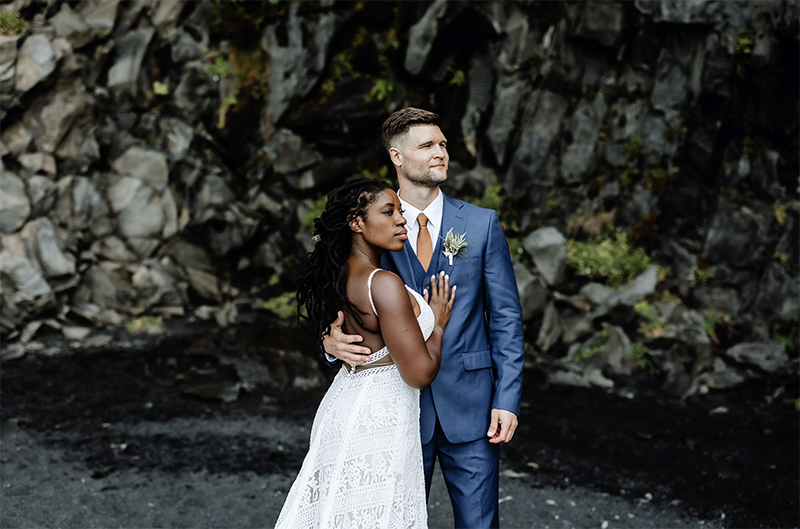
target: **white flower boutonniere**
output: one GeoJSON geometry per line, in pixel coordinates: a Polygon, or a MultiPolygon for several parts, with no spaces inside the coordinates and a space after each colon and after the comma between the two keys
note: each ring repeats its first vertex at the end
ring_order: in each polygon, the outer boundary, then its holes
{"type": "Polygon", "coordinates": [[[466,241],[466,231],[463,235],[458,232],[454,235],[453,233],[453,229],[451,228],[443,239],[443,253],[448,257],[450,266],[453,266],[453,258],[457,255],[467,260],[466,252],[466,248],[472,244],[466,241]]]}

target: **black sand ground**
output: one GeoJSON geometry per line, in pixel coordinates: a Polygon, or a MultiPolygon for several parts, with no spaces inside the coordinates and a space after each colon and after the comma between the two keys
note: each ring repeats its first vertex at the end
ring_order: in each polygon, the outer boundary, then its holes
{"type": "MultiPolygon", "coordinates": [[[[52,357],[29,356],[1,363],[2,405],[0,528],[217,527],[221,528],[272,527],[307,447],[310,424],[321,395],[261,388],[243,393],[236,402],[203,401],[181,393],[180,387],[203,380],[216,383],[232,376],[225,366],[197,370],[198,363],[214,364],[214,358],[187,357],[180,351],[100,352],[52,357]]],[[[519,430],[513,443],[502,450],[501,509],[503,528],[647,528],[798,527],[799,432],[797,411],[780,398],[766,406],[763,387],[751,387],[726,395],[706,395],[683,403],[671,397],[629,388],[612,392],[570,388],[533,389],[536,375],[529,372],[519,430]]],[[[452,513],[442,478],[437,475],[429,505],[430,527],[452,527],[452,513]]]]}

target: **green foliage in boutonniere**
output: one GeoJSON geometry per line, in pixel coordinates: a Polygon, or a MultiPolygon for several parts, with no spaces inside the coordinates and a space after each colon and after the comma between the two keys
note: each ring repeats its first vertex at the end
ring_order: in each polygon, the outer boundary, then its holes
{"type": "Polygon", "coordinates": [[[451,228],[443,239],[443,253],[448,257],[450,266],[453,266],[453,257],[459,256],[466,260],[466,248],[475,243],[468,243],[466,240],[466,231],[463,235],[457,231],[455,235],[453,233],[453,229],[451,228]]]}

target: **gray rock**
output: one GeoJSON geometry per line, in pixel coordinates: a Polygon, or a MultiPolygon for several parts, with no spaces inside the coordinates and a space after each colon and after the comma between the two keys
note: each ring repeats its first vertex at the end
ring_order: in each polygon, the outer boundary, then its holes
{"type": "Polygon", "coordinates": [[[332,181],[343,178],[352,174],[353,168],[357,162],[353,158],[335,157],[328,157],[325,162],[305,171],[299,175],[292,175],[287,178],[288,182],[295,188],[301,190],[310,190],[332,181]]]}
{"type": "Polygon", "coordinates": [[[91,118],[93,104],[91,98],[86,92],[81,80],[64,78],[59,80],[54,91],[44,97],[37,98],[25,114],[23,118],[26,127],[32,134],[38,151],[48,153],[55,153],[62,141],[69,133],[73,125],[81,119],[91,118]]]}
{"type": "Polygon", "coordinates": [[[112,167],[117,172],[122,175],[135,177],[149,184],[158,191],[162,191],[168,183],[168,168],[165,156],[161,153],[157,151],[136,147],[132,147],[113,162],[112,167]]]}
{"type": "Polygon", "coordinates": [[[670,154],[674,150],[670,145],[665,135],[666,125],[663,119],[659,116],[651,114],[646,119],[641,139],[643,149],[646,159],[646,163],[651,166],[658,166],[665,155],[670,154]]]}
{"type": "Polygon", "coordinates": [[[607,105],[602,94],[598,94],[593,100],[583,99],[580,103],[572,116],[566,120],[566,127],[573,133],[573,142],[566,151],[562,159],[561,172],[567,183],[572,184],[580,182],[587,171],[592,167],[595,155],[595,150],[601,129],[607,109],[607,105]]]}
{"type": "Polygon", "coordinates": [[[759,69],[769,66],[772,66],[778,63],[780,58],[780,45],[776,38],[771,33],[763,32],[758,32],[756,36],[755,44],[749,57],[748,64],[748,68],[759,69]]]}
{"type": "Polygon", "coordinates": [[[277,218],[279,217],[283,207],[281,203],[262,191],[260,191],[253,200],[249,203],[249,207],[255,210],[265,211],[272,216],[277,218]]]}
{"type": "Polygon", "coordinates": [[[293,99],[307,96],[318,80],[325,67],[326,56],[330,42],[343,21],[337,14],[331,11],[321,12],[316,19],[310,19],[298,14],[298,3],[290,3],[288,20],[273,24],[267,27],[261,41],[262,48],[270,55],[269,96],[269,104],[270,116],[273,123],[279,123],[293,99]],[[279,26],[286,31],[284,38],[278,38],[279,26]]]}
{"type": "Polygon", "coordinates": [[[95,29],[103,31],[109,31],[114,28],[118,7],[120,0],[85,0],[78,5],[78,13],[83,20],[90,26],[95,29]]]}
{"type": "Polygon", "coordinates": [[[219,103],[219,95],[217,86],[212,77],[199,62],[188,63],[184,68],[181,79],[173,94],[175,105],[182,111],[184,116],[190,123],[194,123],[214,111],[219,103]]]}
{"type": "Polygon", "coordinates": [[[232,251],[242,247],[252,238],[258,225],[256,220],[246,215],[240,207],[233,205],[223,212],[217,214],[205,225],[207,241],[212,252],[219,257],[228,255],[232,251]]]}
{"type": "Polygon", "coordinates": [[[553,142],[556,138],[561,128],[561,124],[568,107],[568,101],[564,98],[551,92],[534,92],[527,100],[523,114],[523,120],[524,126],[519,144],[512,158],[511,165],[507,174],[506,183],[507,188],[521,191],[529,189],[534,182],[541,183],[548,180],[552,182],[555,178],[555,174],[542,175],[542,169],[553,142]]]}
{"type": "Polygon", "coordinates": [[[654,293],[658,281],[657,272],[657,266],[653,265],[640,275],[625,285],[609,296],[606,300],[606,305],[610,307],[616,305],[624,304],[632,306],[654,293]]]}
{"type": "Polygon", "coordinates": [[[124,240],[116,236],[112,235],[103,239],[97,240],[92,244],[91,250],[93,254],[106,260],[124,263],[131,263],[138,262],[141,257],[128,247],[124,240]]]}
{"type": "Polygon", "coordinates": [[[520,107],[527,89],[527,84],[524,80],[513,78],[501,77],[497,84],[493,113],[486,132],[486,137],[499,165],[503,165],[505,161],[509,142],[519,120],[520,107]]]}
{"type": "Polygon", "coordinates": [[[35,174],[41,172],[54,176],[56,173],[56,162],[54,157],[48,154],[38,152],[36,153],[31,153],[21,154],[18,158],[19,163],[28,171],[35,174]]]}
{"type": "Polygon", "coordinates": [[[118,213],[119,230],[127,239],[138,238],[150,238],[155,239],[160,237],[166,221],[164,209],[159,196],[155,190],[146,185],[141,185],[131,197],[130,205],[118,213]]]}
{"type": "Polygon", "coordinates": [[[197,35],[200,43],[207,48],[210,40],[209,33],[209,28],[212,15],[212,2],[209,0],[201,0],[198,4],[196,8],[184,22],[183,27],[192,31],[193,34],[197,35]]]}
{"type": "Polygon", "coordinates": [[[682,109],[688,95],[688,77],[682,66],[670,56],[664,54],[657,67],[655,84],[651,98],[652,107],[663,112],[678,112],[682,109]]]}
{"type": "Polygon", "coordinates": [[[33,34],[25,39],[19,51],[16,66],[16,90],[22,93],[26,92],[42,81],[48,78],[55,69],[58,58],[48,38],[43,34],[33,34]]]}
{"type": "Polygon", "coordinates": [[[618,220],[628,225],[632,225],[643,219],[651,212],[658,212],[657,204],[658,198],[651,193],[651,191],[640,184],[637,184],[629,200],[620,208],[618,220]]]}
{"type": "MultiPolygon", "coordinates": [[[[622,98],[613,104],[610,110],[610,131],[609,138],[615,142],[627,143],[635,136],[639,134],[642,128],[647,109],[645,101],[640,99],[630,103],[622,98]]],[[[622,153],[624,157],[624,149],[622,153]]]]}
{"type": "Polygon", "coordinates": [[[586,297],[592,304],[599,306],[605,306],[608,300],[617,290],[599,283],[589,282],[581,288],[580,293],[586,297]]]}
{"type": "Polygon", "coordinates": [[[29,246],[38,263],[41,270],[46,278],[55,278],[66,275],[74,275],[76,271],[76,258],[66,250],[66,237],[58,236],[50,218],[42,217],[26,224],[19,233],[29,246]]]}
{"type": "Polygon", "coordinates": [[[59,198],[56,206],[55,217],[61,225],[76,233],[88,230],[96,237],[101,237],[111,232],[114,228],[111,216],[111,209],[108,203],[95,184],[86,177],[70,177],[61,178],[57,183],[59,190],[59,198]]]}
{"type": "Polygon", "coordinates": [[[78,117],[67,135],[55,151],[61,162],[60,168],[64,171],[85,173],[88,169],[89,165],[100,158],[100,149],[94,133],[96,125],[91,114],[78,117]]]}
{"type": "Polygon", "coordinates": [[[542,284],[541,280],[529,271],[525,265],[518,261],[515,261],[513,267],[520,300],[522,308],[522,313],[523,321],[527,321],[541,313],[546,304],[548,292],[546,286],[542,284]]]}
{"type": "Polygon", "coordinates": [[[544,227],[528,235],[523,241],[523,247],[532,257],[535,265],[548,285],[555,286],[564,281],[567,257],[566,240],[562,234],[554,227],[544,227]]]}
{"type": "Polygon", "coordinates": [[[653,16],[653,20],[658,23],[693,24],[708,25],[712,26],[725,24],[737,29],[743,27],[751,12],[751,2],[743,0],[720,0],[716,1],[700,0],[637,0],[636,4],[640,10],[653,16]]]}
{"type": "Polygon", "coordinates": [[[722,358],[718,357],[714,359],[713,369],[710,373],[705,373],[698,378],[698,382],[701,386],[704,385],[711,389],[728,389],[737,386],[747,380],[747,377],[740,371],[727,365],[722,358]]]}
{"type": "Polygon", "coordinates": [[[677,397],[683,397],[692,386],[692,378],[687,372],[685,367],[681,361],[682,355],[680,348],[677,345],[666,351],[657,349],[648,351],[649,355],[664,375],[665,379],[662,385],[663,390],[677,397]]]}
{"type": "Polygon", "coordinates": [[[562,343],[569,345],[586,336],[593,333],[595,329],[591,317],[582,315],[577,315],[573,316],[569,316],[564,318],[564,329],[562,337],[562,343]]]}
{"type": "Polygon", "coordinates": [[[199,44],[190,36],[181,30],[178,30],[178,35],[175,41],[172,45],[171,52],[171,58],[174,63],[182,63],[197,59],[202,58],[203,52],[199,44]]]}
{"type": "Polygon", "coordinates": [[[265,242],[259,245],[253,256],[253,265],[257,268],[273,270],[278,275],[282,274],[284,270],[283,255],[280,249],[280,235],[274,232],[269,234],[265,242]]]}
{"type": "Polygon", "coordinates": [[[414,75],[419,75],[422,71],[426,63],[432,48],[434,40],[438,32],[438,27],[439,21],[446,14],[448,1],[444,0],[435,0],[428,8],[422,18],[409,29],[409,36],[404,63],[405,70],[414,75]]]}
{"type": "Polygon", "coordinates": [[[160,124],[161,128],[165,133],[165,147],[168,153],[169,161],[174,162],[185,159],[195,135],[192,126],[180,119],[167,117],[161,120],[160,124]]]}
{"type": "Polygon", "coordinates": [[[726,263],[735,267],[748,267],[758,262],[765,256],[767,249],[773,242],[777,235],[771,228],[770,207],[751,200],[747,206],[739,206],[730,200],[724,197],[719,200],[716,212],[711,220],[706,236],[704,251],[712,262],[726,263]]]}
{"type": "Polygon", "coordinates": [[[0,270],[4,279],[0,285],[5,300],[12,306],[21,305],[33,315],[38,314],[41,310],[51,307],[55,304],[54,292],[39,270],[38,266],[34,263],[23,253],[13,251],[7,244],[7,239],[0,251],[0,270]]]}
{"type": "Polygon", "coordinates": [[[741,305],[738,292],[736,288],[717,286],[712,286],[702,285],[696,287],[692,294],[694,299],[700,308],[711,310],[715,312],[733,317],[737,317],[740,315],[741,305]]]}
{"type": "Polygon", "coordinates": [[[14,67],[17,59],[18,52],[17,43],[20,37],[14,36],[0,35],[0,78],[5,78],[8,74],[13,74],[12,80],[16,78],[16,71],[14,67]]]}
{"type": "MultiPolygon", "coordinates": [[[[84,274],[80,284],[72,300],[73,309],[83,306],[88,318],[93,321],[103,321],[104,316],[94,312],[117,311],[127,314],[135,314],[140,313],[142,309],[138,294],[131,285],[128,272],[124,264],[106,261],[102,261],[90,267],[84,274]],[[93,307],[97,307],[97,311],[89,310],[93,307]]],[[[117,320],[113,315],[109,315],[110,321],[117,320]]]]}
{"type": "Polygon", "coordinates": [[[205,177],[197,195],[197,209],[200,214],[200,220],[204,221],[212,215],[215,207],[227,205],[235,199],[235,196],[226,183],[225,179],[217,175],[210,174],[205,177]]]}
{"type": "Polygon", "coordinates": [[[546,306],[542,323],[536,342],[536,346],[543,351],[546,352],[557,342],[561,335],[561,330],[559,320],[558,311],[552,302],[546,306]]]}
{"type": "Polygon", "coordinates": [[[142,69],[142,63],[149,44],[154,34],[153,28],[143,28],[131,31],[116,39],[117,51],[117,58],[114,64],[108,72],[108,88],[117,93],[126,93],[136,97],[139,90],[139,79],[142,69]]]}
{"type": "Polygon", "coordinates": [[[552,35],[555,28],[551,26],[545,35],[540,34],[535,27],[531,27],[526,16],[521,10],[519,4],[507,2],[491,3],[491,9],[488,14],[496,32],[505,36],[501,44],[501,48],[497,56],[496,62],[504,73],[516,72],[534,57],[548,57],[552,41],[552,35]]]}
{"type": "MultiPolygon", "coordinates": [[[[655,311],[667,321],[666,329],[661,337],[665,340],[674,340],[685,351],[689,352],[694,361],[691,370],[691,375],[694,377],[713,368],[713,356],[711,339],[706,331],[703,317],[697,311],[689,310],[682,306],[675,306],[670,304],[658,303],[653,305],[655,311]]],[[[698,386],[695,379],[691,388],[686,389],[692,393],[697,390],[698,386]]]]}
{"type": "Polygon", "coordinates": [[[170,315],[184,315],[184,307],[188,302],[185,283],[182,279],[180,272],[168,258],[159,260],[147,258],[132,276],[132,283],[141,295],[144,302],[145,309],[150,312],[157,312],[170,315]]]}
{"type": "Polygon", "coordinates": [[[614,327],[607,343],[601,350],[589,359],[589,364],[595,366],[605,374],[616,376],[630,376],[636,370],[637,366],[636,360],[628,353],[631,347],[631,344],[629,339],[620,327],[614,327]]]}
{"type": "Polygon", "coordinates": [[[234,367],[242,385],[245,390],[250,390],[259,385],[275,385],[276,382],[271,375],[269,367],[260,362],[257,358],[243,357],[234,357],[224,361],[225,363],[230,362],[234,367]]]}
{"type": "Polygon", "coordinates": [[[58,187],[52,180],[43,176],[35,175],[27,179],[28,188],[32,207],[31,216],[38,217],[50,213],[56,203],[58,196],[58,187]]]}
{"type": "Polygon", "coordinates": [[[275,134],[273,142],[275,162],[274,167],[275,171],[281,174],[289,174],[304,170],[323,161],[322,157],[319,153],[309,146],[305,140],[288,129],[280,129],[275,134]]]}
{"type": "Polygon", "coordinates": [[[27,194],[24,181],[14,174],[7,171],[0,173],[0,232],[5,233],[12,233],[18,230],[25,223],[31,212],[31,204],[27,194]]]}
{"type": "Polygon", "coordinates": [[[477,154],[477,137],[478,129],[481,119],[491,100],[494,83],[494,74],[491,56],[487,53],[477,53],[472,56],[469,83],[469,98],[460,123],[464,144],[467,150],[474,158],[477,154]]]}
{"type": "Polygon", "coordinates": [[[732,58],[726,49],[721,46],[717,46],[705,54],[705,63],[702,75],[702,88],[704,93],[726,99],[731,95],[730,88],[733,80],[734,66],[732,58]]]}
{"type": "Polygon", "coordinates": [[[72,48],[76,50],[90,43],[99,36],[99,32],[90,26],[77,14],[71,9],[68,3],[62,3],[60,11],[55,16],[50,19],[50,23],[53,27],[57,36],[64,38],[68,41],[72,48]]]}
{"type": "Polygon", "coordinates": [[[741,343],[735,345],[726,351],[726,356],[739,363],[756,366],[769,373],[773,373],[777,372],[786,366],[789,360],[784,348],[781,344],[773,341],[761,342],[741,343]]]}
{"type": "Polygon", "coordinates": [[[175,23],[183,8],[185,3],[179,0],[162,0],[158,5],[153,16],[153,23],[160,32],[165,32],[165,29],[170,25],[175,23]]]}
{"type": "Polygon", "coordinates": [[[760,282],[758,295],[755,304],[757,310],[766,317],[788,323],[796,323],[800,312],[800,279],[797,275],[791,276],[783,266],[773,261],[768,266],[760,282]]]}
{"type": "Polygon", "coordinates": [[[189,280],[190,287],[204,299],[220,302],[219,282],[216,276],[216,271],[206,251],[201,247],[182,240],[177,240],[171,243],[165,252],[175,260],[178,265],[183,267],[189,280]]]}
{"type": "Polygon", "coordinates": [[[459,164],[451,160],[448,171],[448,179],[445,185],[445,190],[452,196],[482,196],[489,186],[496,184],[496,171],[490,167],[479,164],[468,170],[464,168],[459,164]]]}
{"type": "Polygon", "coordinates": [[[682,292],[684,296],[688,293],[688,286],[692,284],[696,277],[696,267],[698,263],[697,256],[684,247],[680,242],[673,239],[669,239],[663,242],[659,250],[660,255],[669,263],[673,276],[682,288],[682,292]]]}
{"type": "Polygon", "coordinates": [[[626,66],[618,82],[619,86],[625,89],[626,92],[632,94],[645,94],[650,92],[653,84],[653,80],[651,76],[637,68],[630,66],[626,66]]]}
{"type": "Polygon", "coordinates": [[[624,10],[622,5],[614,2],[604,2],[602,3],[587,3],[573,32],[574,35],[607,47],[614,47],[619,40],[624,26],[624,10]]]}
{"type": "Polygon", "coordinates": [[[547,380],[548,384],[560,386],[581,387],[590,388],[592,384],[582,373],[564,369],[550,372],[547,375],[547,380]]]}
{"type": "Polygon", "coordinates": [[[19,121],[11,125],[10,125],[2,131],[2,140],[9,152],[15,155],[19,155],[23,153],[27,150],[33,139],[31,132],[26,128],[23,122],[19,121]]]}

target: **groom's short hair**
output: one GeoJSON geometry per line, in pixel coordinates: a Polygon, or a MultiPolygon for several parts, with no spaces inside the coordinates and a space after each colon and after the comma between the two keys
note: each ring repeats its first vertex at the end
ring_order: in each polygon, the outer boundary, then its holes
{"type": "Polygon", "coordinates": [[[412,107],[406,107],[391,114],[385,121],[382,126],[382,141],[386,150],[389,151],[393,141],[398,137],[406,134],[411,127],[415,125],[434,125],[439,126],[439,115],[429,111],[412,107]]]}

